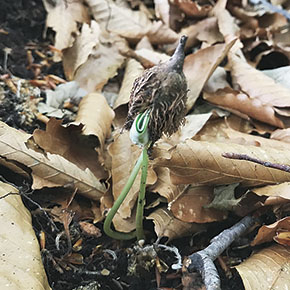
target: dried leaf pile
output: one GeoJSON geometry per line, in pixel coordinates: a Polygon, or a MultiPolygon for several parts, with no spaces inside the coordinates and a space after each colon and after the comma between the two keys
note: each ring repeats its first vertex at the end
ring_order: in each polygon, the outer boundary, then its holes
{"type": "MultiPolygon", "coordinates": [[[[47,39],[53,38],[53,43],[44,47],[34,44],[26,47],[28,69],[34,76],[29,80],[19,78],[1,67],[0,91],[0,162],[3,179],[13,182],[13,174],[23,176],[19,189],[32,212],[35,227],[40,235],[41,249],[44,260],[54,271],[46,269],[51,289],[74,289],[64,274],[73,273],[80,286],[95,280],[90,289],[149,289],[154,285],[160,289],[193,289],[194,280],[180,279],[180,273],[171,269],[172,263],[158,255],[152,256],[152,264],[143,266],[141,272],[131,269],[127,256],[137,257],[133,264],[138,263],[137,246],[130,249],[107,238],[102,233],[102,222],[123,188],[142,149],[131,143],[128,132],[122,132],[133,82],[144,70],[169,58],[182,35],[188,35],[184,68],[189,90],[185,125],[169,138],[164,136],[154,145],[148,171],[145,231],[150,245],[156,239],[174,244],[174,240],[189,236],[186,246],[182,244],[178,251],[184,256],[205,247],[213,236],[243,217],[252,214],[259,217],[262,224],[257,224],[248,234],[247,244],[234,245],[248,248],[248,254],[239,258],[223,253],[218,262],[220,271],[224,273],[223,289],[286,289],[289,284],[290,206],[290,109],[290,4],[286,1],[253,1],[180,1],[98,0],[54,1],[42,0],[46,11],[45,31],[47,39]],[[227,285],[235,265],[243,283],[232,288],[227,285]],[[60,60],[66,79],[45,71],[60,60]],[[17,122],[12,122],[5,112],[11,104],[10,95],[20,104],[13,109],[17,122]],[[127,268],[131,271],[136,280],[130,281],[127,268]],[[117,271],[118,266],[123,268],[121,272],[126,279],[117,271]],[[144,287],[142,279],[150,281],[144,287]],[[121,266],[125,260],[129,267],[121,266]]],[[[129,232],[135,229],[136,201],[139,194],[140,173],[113,221],[116,231],[129,232]]],[[[3,182],[0,186],[3,195],[16,192],[3,182]]],[[[42,286],[36,289],[48,289],[45,275],[40,278],[42,286]]],[[[0,199],[0,204],[10,201],[9,197],[0,199]]],[[[2,228],[0,235],[2,241],[6,234],[2,228]]],[[[18,231],[14,240],[22,240],[18,231]]],[[[0,34],[10,33],[5,30],[0,27],[0,34]]]]}

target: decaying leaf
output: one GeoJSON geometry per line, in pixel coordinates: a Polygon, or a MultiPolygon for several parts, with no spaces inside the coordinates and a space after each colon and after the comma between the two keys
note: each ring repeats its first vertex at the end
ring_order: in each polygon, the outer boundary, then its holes
{"type": "Polygon", "coordinates": [[[249,258],[244,262],[236,267],[243,281],[246,290],[250,290],[279,289],[287,289],[290,282],[290,274],[289,276],[290,268],[290,251],[289,247],[285,247],[280,245],[275,245],[260,251],[249,258]]]}
{"type": "Polygon", "coordinates": [[[47,156],[44,155],[26,147],[25,143],[31,135],[26,134],[8,126],[2,122],[0,124],[0,147],[1,157],[4,158],[11,163],[17,162],[23,165],[27,168],[27,171],[32,173],[32,175],[36,175],[44,180],[49,182],[44,186],[48,186],[52,184],[60,186],[74,186],[78,189],[78,193],[82,194],[87,197],[98,201],[107,189],[91,172],[90,170],[82,170],[72,163],[60,156],[48,153],[47,156]]]}
{"type": "Polygon", "coordinates": [[[178,199],[173,202],[171,206],[171,210],[174,216],[179,219],[185,222],[205,223],[222,220],[227,217],[227,212],[218,210],[213,208],[209,209],[204,207],[210,203],[213,199],[213,187],[205,186],[199,186],[197,187],[189,187],[178,199]]]}
{"type": "Polygon", "coordinates": [[[194,54],[189,55],[185,58],[183,71],[187,79],[188,87],[189,91],[188,96],[187,106],[188,110],[191,109],[199,95],[203,87],[213,72],[227,54],[230,49],[235,43],[236,39],[232,39],[229,43],[219,44],[200,50],[194,54]]]}
{"type": "Polygon", "coordinates": [[[174,217],[171,212],[163,208],[159,208],[148,216],[147,219],[153,220],[155,227],[155,232],[159,238],[164,237],[168,237],[169,240],[182,237],[191,235],[194,233],[204,230],[205,226],[201,224],[191,223],[184,222],[174,217]]]}
{"type": "Polygon", "coordinates": [[[18,190],[10,185],[0,182],[0,213],[1,211],[0,220],[1,225],[0,236],[1,249],[0,270],[0,288],[19,289],[23,289],[24,284],[26,289],[31,289],[48,290],[50,289],[43,266],[37,239],[31,223],[31,217],[30,213],[23,204],[21,198],[18,194],[18,190]]]}
{"type": "Polygon", "coordinates": [[[290,231],[290,217],[286,217],[270,225],[265,225],[261,226],[255,238],[252,242],[251,245],[253,246],[258,245],[262,243],[273,241],[273,239],[278,231],[290,231]]]}
{"type": "Polygon", "coordinates": [[[240,183],[245,186],[250,186],[270,184],[285,182],[290,180],[290,174],[276,169],[272,169],[247,161],[233,160],[223,157],[222,154],[226,152],[238,153],[239,154],[243,153],[261,160],[282,164],[290,162],[289,150],[279,150],[271,148],[260,148],[253,146],[246,146],[230,143],[223,143],[195,141],[189,139],[182,143],[178,144],[175,149],[172,150],[170,159],[160,157],[156,162],[156,165],[169,167],[170,171],[171,180],[173,184],[187,184],[222,185],[236,183],[240,183]]]}

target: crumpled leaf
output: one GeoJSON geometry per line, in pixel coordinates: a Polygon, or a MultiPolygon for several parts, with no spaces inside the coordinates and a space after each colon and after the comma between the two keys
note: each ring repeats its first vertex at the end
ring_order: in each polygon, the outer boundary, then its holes
{"type": "Polygon", "coordinates": [[[222,185],[236,183],[240,183],[244,186],[251,186],[280,183],[290,181],[290,174],[279,170],[265,167],[261,165],[246,161],[224,158],[222,154],[228,152],[241,154],[242,153],[256,158],[260,160],[265,160],[274,163],[290,163],[289,150],[279,150],[271,148],[261,148],[253,146],[245,146],[231,143],[229,144],[225,143],[194,141],[189,139],[182,143],[178,144],[171,152],[171,158],[162,157],[162,153],[155,161],[155,166],[164,166],[170,169],[171,180],[173,184],[179,184],[222,185]]]}
{"type": "Polygon", "coordinates": [[[201,224],[183,222],[173,216],[171,212],[163,208],[159,208],[148,216],[146,219],[153,220],[155,227],[155,232],[159,238],[164,237],[168,237],[169,241],[173,239],[191,235],[194,233],[204,230],[205,226],[201,224]]]}
{"type": "Polygon", "coordinates": [[[99,45],[99,39],[101,32],[99,24],[92,20],[89,26],[85,22],[82,26],[80,34],[76,36],[76,38],[72,46],[68,48],[63,51],[63,66],[66,77],[69,80],[73,80],[75,73],[80,66],[86,62],[89,56],[92,52],[94,47],[99,45]]]}
{"type": "MultiPolygon", "coordinates": [[[[30,135],[19,131],[7,125],[1,121],[0,126],[0,155],[1,157],[0,162],[4,158],[11,163],[18,163],[24,165],[27,171],[32,173],[33,177],[33,180],[38,177],[42,180],[41,186],[74,186],[78,189],[78,193],[82,194],[87,197],[98,201],[107,189],[88,169],[82,170],[72,163],[60,156],[48,153],[46,156],[33,150],[27,148],[25,142],[29,139],[30,135]]],[[[32,188],[36,189],[35,184],[33,184],[32,188]]]]}
{"type": "MultiPolygon", "coordinates": [[[[71,1],[58,1],[53,4],[47,0],[43,0],[44,5],[47,12],[46,27],[51,27],[56,33],[54,46],[58,49],[61,50],[71,46],[74,40],[73,35],[78,33],[77,23],[89,23],[90,19],[88,10],[81,0],[71,1]]],[[[60,60],[59,56],[55,56],[55,61],[60,60]]]]}
{"type": "Polygon", "coordinates": [[[92,51],[88,57],[86,62],[81,65],[77,70],[74,76],[74,80],[79,83],[82,88],[89,92],[94,92],[102,89],[104,85],[108,82],[108,80],[116,75],[118,70],[124,62],[125,58],[121,53],[121,51],[125,51],[127,47],[126,41],[122,38],[112,34],[107,33],[104,30],[103,33],[99,40],[99,43],[94,47],[93,47],[92,51]]]}
{"type": "Polygon", "coordinates": [[[63,157],[71,162],[75,164],[80,168],[84,170],[88,167],[96,177],[100,179],[106,179],[108,175],[100,163],[98,154],[95,148],[101,144],[90,140],[85,140],[84,136],[81,135],[83,126],[81,125],[77,126],[72,124],[66,127],[61,126],[62,120],[50,119],[46,127],[46,131],[41,130],[37,128],[33,133],[33,139],[39,147],[48,152],[53,154],[57,154],[63,157]]]}
{"type": "Polygon", "coordinates": [[[180,196],[173,202],[170,208],[174,216],[179,219],[185,222],[206,223],[210,222],[224,220],[227,216],[227,212],[218,210],[214,208],[209,208],[209,204],[213,200],[213,188],[206,186],[201,186],[197,187],[190,187],[180,196]]]}
{"type": "Polygon", "coordinates": [[[188,110],[193,106],[201,91],[203,87],[209,78],[216,68],[224,58],[230,49],[235,43],[236,39],[233,39],[227,43],[222,44],[218,44],[198,51],[194,54],[188,55],[185,59],[184,64],[183,71],[186,77],[189,91],[187,95],[188,96],[187,105],[188,110]]]}
{"type": "Polygon", "coordinates": [[[80,103],[75,122],[77,124],[83,124],[84,128],[82,132],[85,135],[93,135],[97,137],[102,149],[104,146],[105,140],[110,136],[111,132],[111,126],[115,115],[113,111],[108,104],[103,94],[95,92],[96,93],[91,93],[85,96],[80,103]]]}
{"type": "MultiPolygon", "coordinates": [[[[115,141],[109,146],[109,153],[112,158],[112,168],[113,192],[114,199],[117,199],[124,187],[135,164],[141,153],[141,149],[135,145],[131,143],[129,136],[129,132],[127,131],[122,134],[115,137],[115,141]]],[[[118,211],[121,217],[125,219],[131,216],[131,211],[135,204],[138,194],[140,185],[141,171],[139,171],[138,175],[125,200],[122,204],[118,211]]],[[[156,173],[152,170],[152,166],[149,164],[148,170],[147,183],[148,185],[156,183],[157,178],[156,173]]]]}
{"type": "Polygon", "coordinates": [[[241,277],[246,290],[250,290],[279,289],[288,289],[290,282],[290,277],[289,273],[290,269],[290,251],[289,247],[285,247],[280,245],[275,245],[268,248],[266,248],[253,255],[241,264],[235,267],[238,271],[241,277]]]}
{"type": "Polygon", "coordinates": [[[117,5],[116,3],[111,0],[88,0],[87,3],[90,7],[94,18],[105,30],[115,33],[130,40],[136,41],[141,39],[145,35],[149,38],[152,43],[164,44],[165,43],[171,43],[177,40],[178,36],[175,32],[165,25],[160,21],[151,22],[145,12],[139,11],[133,11],[125,7],[117,5]]]}
{"type": "Polygon", "coordinates": [[[272,241],[275,236],[277,231],[285,230],[286,231],[290,231],[290,217],[286,217],[274,223],[269,225],[265,225],[261,226],[255,238],[250,245],[255,246],[263,243],[272,241]]]}
{"type": "Polygon", "coordinates": [[[50,289],[42,262],[37,239],[31,223],[31,217],[30,213],[23,204],[17,189],[10,185],[0,182],[0,213],[1,211],[0,220],[1,225],[0,234],[1,251],[0,268],[0,289],[21,289],[34,290],[32,289],[46,290],[50,289]],[[8,196],[4,195],[11,194],[8,196]]]}

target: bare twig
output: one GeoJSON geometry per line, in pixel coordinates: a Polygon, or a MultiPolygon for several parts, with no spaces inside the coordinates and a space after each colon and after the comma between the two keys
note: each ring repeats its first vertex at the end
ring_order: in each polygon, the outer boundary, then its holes
{"type": "Polygon", "coordinates": [[[217,270],[214,264],[214,260],[236,239],[240,236],[255,223],[256,219],[251,216],[246,216],[239,222],[230,228],[225,230],[211,240],[209,246],[203,250],[197,252],[192,254],[188,258],[185,262],[185,266],[189,272],[196,271],[200,273],[202,277],[207,290],[221,290],[220,279],[217,270]]]}

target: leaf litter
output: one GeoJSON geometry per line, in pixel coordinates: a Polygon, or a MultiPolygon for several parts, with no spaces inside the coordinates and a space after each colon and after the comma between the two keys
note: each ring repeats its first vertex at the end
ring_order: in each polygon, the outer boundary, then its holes
{"type": "MultiPolygon", "coordinates": [[[[4,62],[0,77],[0,163],[2,180],[16,184],[33,217],[33,223],[41,245],[41,252],[47,274],[41,276],[42,289],[48,289],[47,278],[52,289],[75,289],[87,285],[93,289],[189,289],[188,284],[196,282],[191,275],[186,283],[174,265],[181,259],[205,247],[213,237],[236,223],[245,215],[252,214],[260,216],[260,223],[246,235],[246,241],[236,241],[228,250],[228,254],[220,254],[218,266],[221,273],[222,289],[259,289],[273,287],[283,288],[289,281],[289,276],[282,274],[290,269],[287,264],[289,240],[289,172],[268,168],[265,164],[289,165],[289,103],[289,29],[287,19],[287,5],[282,1],[280,10],[273,10],[276,6],[238,2],[220,0],[216,2],[192,1],[62,1],[34,0],[35,7],[47,13],[44,33],[46,40],[31,44],[31,36],[23,37],[22,55],[18,56],[12,28],[4,21],[0,28],[1,48],[4,62]],[[102,231],[102,221],[126,182],[140,149],[131,143],[127,132],[120,133],[126,118],[130,91],[134,80],[146,69],[167,60],[183,34],[188,35],[184,68],[189,90],[185,125],[170,138],[162,137],[154,146],[148,172],[145,214],[146,258],[140,258],[141,244],[136,248],[132,242],[117,242],[106,237],[102,231]],[[242,280],[239,284],[227,276],[225,268],[234,266],[244,260],[237,268],[242,280]],[[243,160],[225,158],[224,153],[245,155],[260,160],[259,164],[243,160]],[[23,70],[15,69],[14,62],[18,60],[29,65],[23,70]],[[268,271],[258,271],[257,265],[264,265],[268,271]],[[105,100],[110,95],[117,95],[116,100],[105,100]],[[248,253],[241,253],[238,247],[245,247],[248,253]],[[259,252],[250,256],[261,242],[259,252]],[[167,248],[161,244],[167,239],[167,248]],[[274,265],[267,265],[271,259],[274,265]],[[270,271],[275,266],[277,272],[270,271]]],[[[135,229],[136,201],[138,193],[138,179],[112,222],[118,231],[130,231],[135,229]]],[[[231,268],[234,278],[239,275],[231,268]]],[[[32,21],[28,29],[34,29],[32,21]]]]}

